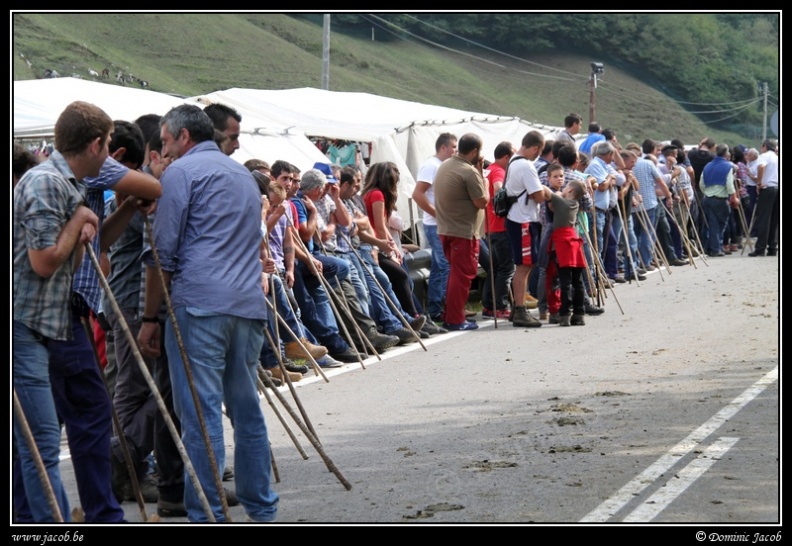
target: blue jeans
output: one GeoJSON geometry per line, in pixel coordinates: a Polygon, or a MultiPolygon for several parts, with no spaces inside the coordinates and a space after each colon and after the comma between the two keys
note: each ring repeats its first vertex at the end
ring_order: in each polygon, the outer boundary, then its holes
{"type": "Polygon", "coordinates": [[[705,196],[702,201],[702,205],[708,225],[708,237],[706,242],[705,251],[711,253],[720,253],[722,248],[723,236],[725,230],[731,213],[727,199],[723,198],[709,197],[705,196]]]}
{"type": "Polygon", "coordinates": [[[634,229],[633,219],[633,215],[629,214],[627,221],[627,228],[622,233],[622,237],[626,236],[625,244],[629,246],[629,254],[626,247],[623,257],[624,263],[625,276],[632,276],[638,266],[638,244],[634,229]],[[632,262],[630,259],[632,256],[632,262]]]}
{"type": "Polygon", "coordinates": [[[644,266],[648,267],[654,256],[654,246],[655,242],[654,231],[656,208],[646,210],[647,218],[642,211],[632,213],[640,215],[634,223],[634,229],[638,242],[640,261],[644,266]]]}
{"type": "Polygon", "coordinates": [[[332,353],[340,353],[346,351],[349,347],[340,334],[339,327],[333,312],[327,292],[317,277],[313,276],[307,265],[299,261],[295,266],[295,281],[293,287],[293,293],[301,312],[302,322],[328,351],[332,353]]]}
{"type": "MultiPolygon", "coordinates": [[[[70,521],[70,511],[67,496],[61,480],[59,468],[60,439],[61,433],[52,393],[49,375],[49,353],[46,339],[20,322],[14,320],[12,353],[13,369],[13,386],[45,467],[64,521],[70,521]]],[[[14,422],[14,442],[18,451],[24,491],[14,490],[15,504],[17,498],[27,496],[30,514],[35,522],[54,522],[53,516],[30,450],[15,415],[14,422]]]]}
{"type": "Polygon", "coordinates": [[[89,338],[93,334],[84,328],[78,313],[73,311],[72,324],[73,340],[54,340],[49,343],[50,361],[50,377],[56,410],[65,427],[79,495],[86,522],[124,522],[124,513],[111,489],[111,463],[110,456],[112,428],[111,402],[89,338]]]}
{"type": "Polygon", "coordinates": [[[444,301],[450,269],[449,264],[444,254],[443,247],[438,234],[436,225],[424,225],[424,231],[431,250],[431,264],[427,290],[427,312],[431,317],[435,317],[441,314],[444,310],[444,301]]]}
{"type": "MultiPolygon", "coordinates": [[[[373,273],[378,285],[381,286],[388,297],[396,306],[403,317],[409,322],[414,318],[405,310],[394,290],[390,279],[386,273],[375,260],[372,254],[372,247],[366,244],[361,246],[358,253],[362,260],[361,264],[366,268],[366,279],[371,282],[369,273],[373,273]]],[[[409,270],[403,266],[403,269],[407,272],[409,277],[409,270]]],[[[410,278],[410,286],[412,287],[412,281],[410,278]]],[[[393,307],[389,307],[392,312],[393,307]]],[[[394,312],[394,317],[398,320],[394,312]]]]}
{"type": "Polygon", "coordinates": [[[613,229],[612,215],[611,211],[606,211],[596,210],[596,219],[598,248],[604,269],[607,275],[611,278],[615,278],[618,273],[617,253],[618,241],[615,236],[613,229]]]}
{"type": "MultiPolygon", "coordinates": [[[[218,469],[222,470],[225,464],[222,403],[234,427],[234,466],[236,477],[236,493],[248,516],[255,521],[271,521],[275,519],[279,497],[270,485],[271,458],[267,429],[257,393],[257,371],[265,321],[212,313],[189,307],[178,307],[174,312],[180,331],[218,469]]],[[[171,359],[170,368],[175,411],[181,422],[183,443],[217,521],[223,520],[219,496],[178,345],[172,323],[168,320],[165,333],[165,347],[171,359]]],[[[185,506],[190,522],[208,521],[190,478],[185,475],[185,506]]]]}
{"type": "MultiPolygon", "coordinates": [[[[402,324],[400,320],[396,315],[394,310],[388,302],[383,292],[385,289],[384,285],[380,288],[377,283],[380,280],[373,277],[374,273],[368,263],[364,265],[354,252],[345,253],[345,256],[349,261],[353,268],[357,269],[360,277],[365,283],[368,296],[370,315],[378,325],[382,327],[383,331],[386,333],[394,332],[402,328],[402,324]]],[[[395,305],[398,300],[394,296],[391,300],[395,305]]],[[[387,277],[383,272],[383,276],[387,281],[387,277]]],[[[390,288],[390,283],[388,280],[388,285],[390,288]]]]}

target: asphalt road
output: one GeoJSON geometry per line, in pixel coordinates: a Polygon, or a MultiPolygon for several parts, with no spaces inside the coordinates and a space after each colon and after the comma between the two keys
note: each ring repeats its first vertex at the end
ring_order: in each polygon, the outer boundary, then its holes
{"type": "MultiPolygon", "coordinates": [[[[777,258],[749,258],[747,252],[651,273],[645,282],[620,285],[607,295],[605,315],[586,318],[586,327],[545,326],[531,330],[479,319],[480,330],[436,336],[424,341],[426,352],[417,344],[386,351],[381,362],[374,358],[327,373],[329,382],[310,376],[294,386],[326,454],[340,473],[334,475],[292,419],[285,417],[308,458],[303,459],[271,408],[263,401],[279,480],[274,486],[280,497],[278,524],[478,525],[541,524],[580,529],[595,524],[645,530],[661,524],[684,525],[689,540],[698,528],[723,528],[722,533],[736,533],[756,525],[770,533],[780,530],[780,408],[780,263],[777,258]]],[[[68,458],[62,467],[71,500],[78,499],[68,458]]],[[[142,521],[136,503],[123,504],[130,522],[142,521]]],[[[227,423],[226,442],[229,458],[233,451],[232,428],[227,423]]],[[[242,506],[230,509],[235,522],[245,521],[242,506]]],[[[156,513],[155,504],[148,504],[148,515],[156,513]]],[[[295,400],[282,390],[293,409],[295,400]]],[[[162,521],[184,523],[186,518],[162,521]]]]}

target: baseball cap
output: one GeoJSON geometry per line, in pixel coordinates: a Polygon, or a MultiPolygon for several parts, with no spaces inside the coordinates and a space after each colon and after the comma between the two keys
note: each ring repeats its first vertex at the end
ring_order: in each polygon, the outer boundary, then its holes
{"type": "Polygon", "coordinates": [[[313,168],[318,170],[322,172],[325,176],[328,183],[338,183],[338,181],[333,174],[331,165],[327,163],[318,162],[314,164],[313,168]]]}

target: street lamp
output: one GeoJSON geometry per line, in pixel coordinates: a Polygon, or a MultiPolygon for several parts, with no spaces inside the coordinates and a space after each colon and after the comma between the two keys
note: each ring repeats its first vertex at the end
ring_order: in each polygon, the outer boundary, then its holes
{"type": "Polygon", "coordinates": [[[596,103],[595,94],[595,90],[597,86],[597,76],[604,73],[604,65],[600,62],[591,62],[590,65],[592,70],[590,78],[590,97],[589,120],[589,125],[595,121],[595,109],[596,103]]]}

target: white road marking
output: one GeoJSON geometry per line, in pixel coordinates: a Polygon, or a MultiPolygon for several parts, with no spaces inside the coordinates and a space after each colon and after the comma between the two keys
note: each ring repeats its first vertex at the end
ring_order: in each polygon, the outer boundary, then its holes
{"type": "Polygon", "coordinates": [[[736,438],[720,438],[700,455],[672,477],[670,481],[663,486],[641,505],[623,519],[624,523],[650,522],[660,514],[671,502],[677,498],[693,483],[700,477],[733,446],[740,439],[736,438]]]}
{"type": "Polygon", "coordinates": [[[661,457],[653,464],[625,485],[612,497],[606,500],[595,509],[579,521],[583,522],[604,522],[612,517],[638,495],[640,494],[699,444],[762,392],[768,386],[778,379],[778,367],[775,367],[706,422],[661,457]]]}

